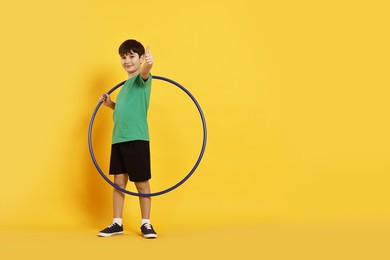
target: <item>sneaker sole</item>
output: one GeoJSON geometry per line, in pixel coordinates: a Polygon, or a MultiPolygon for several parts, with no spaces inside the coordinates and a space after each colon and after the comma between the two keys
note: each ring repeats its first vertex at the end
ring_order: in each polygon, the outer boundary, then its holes
{"type": "Polygon", "coordinates": [[[108,237],[116,235],[121,235],[125,232],[121,231],[123,232],[108,233],[98,233],[98,236],[101,237],[108,237]]]}
{"type": "Polygon", "coordinates": [[[143,237],[146,238],[157,238],[157,234],[143,234],[143,237]]]}

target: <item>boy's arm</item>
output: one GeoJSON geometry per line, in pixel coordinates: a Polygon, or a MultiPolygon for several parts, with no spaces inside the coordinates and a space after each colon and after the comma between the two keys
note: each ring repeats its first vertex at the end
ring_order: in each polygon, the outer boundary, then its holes
{"type": "Polygon", "coordinates": [[[140,72],[142,79],[146,80],[149,78],[150,72],[152,68],[154,62],[154,58],[150,51],[150,46],[147,46],[146,50],[145,51],[145,62],[141,68],[140,72]]]}

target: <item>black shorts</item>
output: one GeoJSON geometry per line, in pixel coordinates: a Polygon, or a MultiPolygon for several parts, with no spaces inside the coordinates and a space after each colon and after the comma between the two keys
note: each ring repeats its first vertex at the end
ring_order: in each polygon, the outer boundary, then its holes
{"type": "Polygon", "coordinates": [[[149,142],[147,141],[135,140],[137,141],[131,141],[113,144],[111,149],[110,168],[109,174],[115,175],[116,174],[128,174],[130,181],[135,182],[140,182],[149,180],[151,178],[150,151],[149,142]]]}

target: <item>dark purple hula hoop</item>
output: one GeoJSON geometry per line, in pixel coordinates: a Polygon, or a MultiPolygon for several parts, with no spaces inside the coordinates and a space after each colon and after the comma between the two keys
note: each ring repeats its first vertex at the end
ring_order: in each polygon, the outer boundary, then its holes
{"type": "MultiPolygon", "coordinates": [[[[199,112],[202,121],[203,129],[203,141],[201,150],[198,158],[195,164],[189,173],[180,181],[176,184],[171,187],[161,191],[153,193],[145,194],[137,193],[129,191],[120,187],[111,181],[103,172],[97,162],[93,151],[92,144],[92,133],[93,123],[98,110],[102,103],[101,101],[98,103],[92,115],[89,126],[88,137],[88,141],[90,154],[93,162],[96,168],[102,177],[111,185],[118,190],[127,194],[135,196],[145,197],[149,197],[161,195],[171,191],[175,189],[181,185],[190,178],[195,171],[199,164],[204,154],[206,145],[207,137],[207,130],[205,118],[202,110],[199,104],[192,94],[186,89],[178,83],[170,79],[164,77],[158,76],[151,76],[155,79],[165,81],[177,86],[187,94],[192,100],[196,106],[199,112]]],[[[110,90],[106,93],[110,94],[125,83],[127,81],[123,81],[115,86],[110,90]]]]}

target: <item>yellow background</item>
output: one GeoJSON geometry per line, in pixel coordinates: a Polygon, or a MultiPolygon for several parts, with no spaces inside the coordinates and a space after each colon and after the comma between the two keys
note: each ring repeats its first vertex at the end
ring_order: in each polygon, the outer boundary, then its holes
{"type": "MultiPolygon", "coordinates": [[[[86,230],[93,235],[111,220],[111,188],[98,174],[91,161],[87,144],[87,136],[89,120],[100,94],[126,78],[117,54],[117,48],[125,39],[134,38],[151,47],[155,60],[153,74],[171,78],[185,86],[199,101],[207,120],[208,140],[205,156],[195,174],[182,186],[170,193],[153,199],[152,220],[158,231],[166,236],[175,230],[207,230],[212,237],[214,228],[228,237],[230,229],[249,231],[239,236],[273,233],[268,227],[326,226],[339,227],[349,226],[358,233],[358,227],[373,227],[381,231],[389,227],[390,170],[389,77],[389,7],[386,1],[230,1],[105,1],[77,0],[57,1],[36,0],[4,3],[0,12],[1,36],[1,133],[0,230],[5,241],[10,230],[86,230]]],[[[169,187],[185,176],[195,161],[199,152],[202,132],[200,119],[192,102],[174,86],[154,80],[149,119],[151,134],[153,173],[152,189],[156,191],[169,187]]],[[[95,121],[93,140],[96,156],[103,169],[107,170],[112,124],[111,111],[102,107],[95,121]]],[[[136,231],[140,217],[137,198],[127,196],[124,224],[136,231]]],[[[291,241],[296,238],[290,231],[291,241]]]]}

